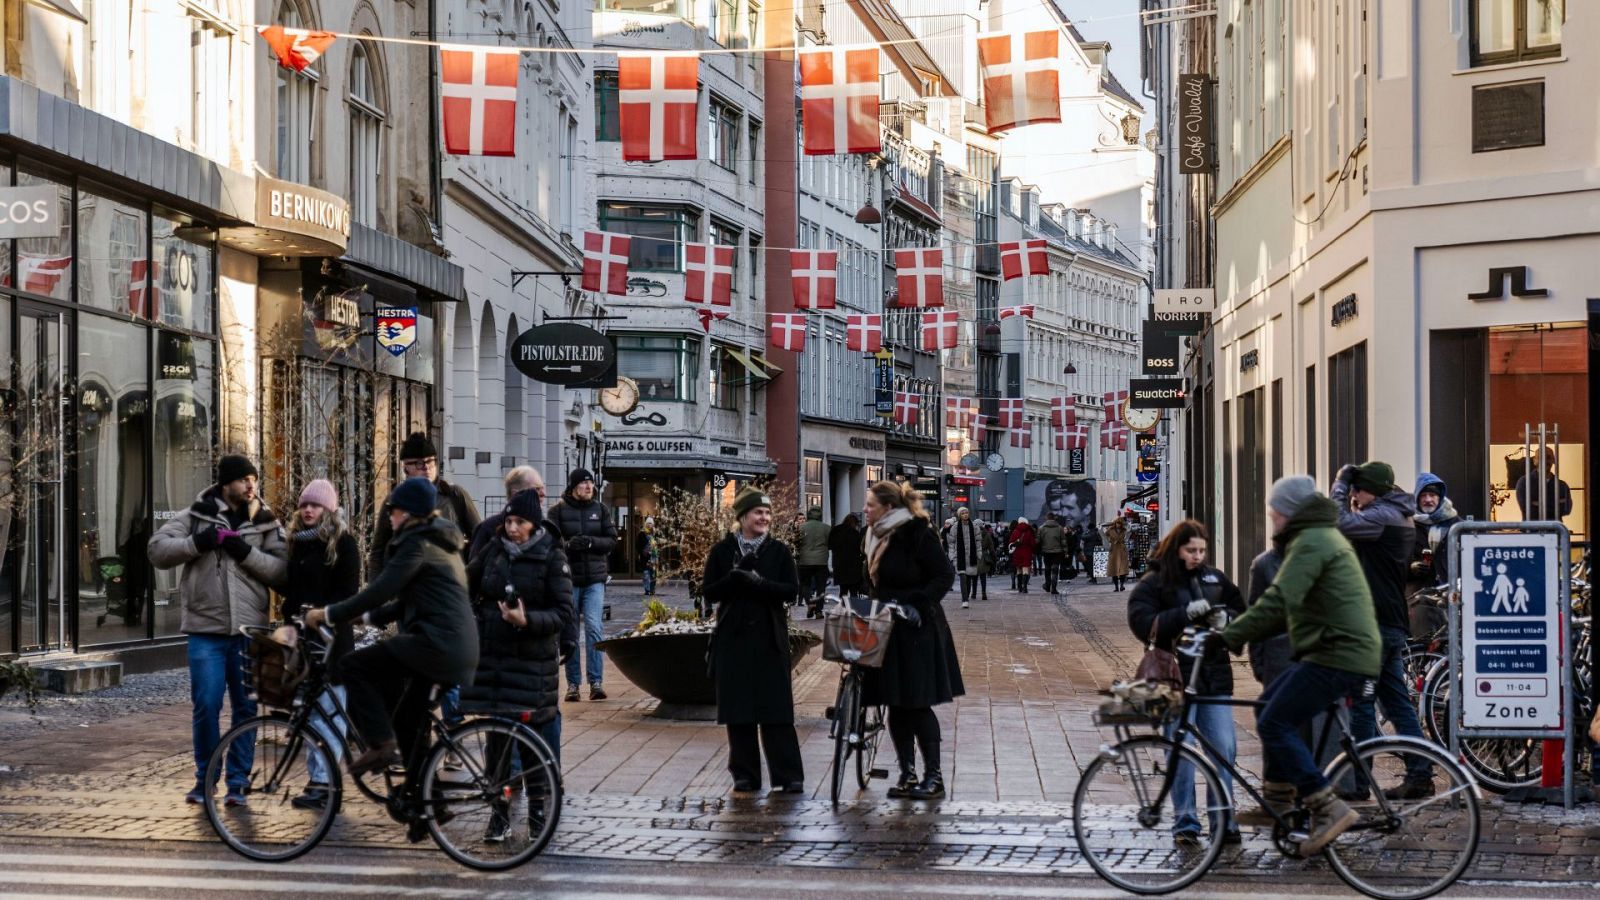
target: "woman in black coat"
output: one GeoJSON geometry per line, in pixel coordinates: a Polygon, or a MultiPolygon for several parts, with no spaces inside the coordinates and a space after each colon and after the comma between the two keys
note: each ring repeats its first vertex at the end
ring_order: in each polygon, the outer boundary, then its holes
{"type": "Polygon", "coordinates": [[[881,670],[869,670],[864,687],[864,702],[889,706],[889,727],[900,767],[899,781],[889,790],[889,796],[934,799],[944,796],[940,758],[940,725],[932,708],[964,694],[964,685],[942,602],[954,583],[955,573],[915,490],[886,480],[873,485],[868,494],[866,550],[869,590],[874,599],[898,602],[907,609],[906,617],[895,621],[881,670]],[[915,773],[915,749],[920,744],[925,772],[919,783],[915,773]]]}
{"type": "Polygon", "coordinates": [[[710,551],[702,580],[706,602],[716,609],[716,625],[709,654],[709,664],[716,691],[718,722],[728,728],[729,764],[736,792],[755,791],[761,785],[761,752],[764,748],[772,785],[786,793],[802,793],[805,788],[802,760],[794,720],[787,608],[799,594],[799,577],[789,545],[769,537],[772,517],[771,499],[753,487],[746,487],[732,504],[739,525],[710,551]]]}
{"type": "Polygon", "coordinates": [[[863,535],[857,514],[850,513],[830,531],[829,544],[834,579],[842,596],[855,596],[860,595],[864,581],[864,558],[862,548],[863,535]]]}

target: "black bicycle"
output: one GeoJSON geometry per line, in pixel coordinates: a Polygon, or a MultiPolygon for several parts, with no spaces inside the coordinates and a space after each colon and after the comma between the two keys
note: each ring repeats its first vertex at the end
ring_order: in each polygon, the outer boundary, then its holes
{"type": "MultiPolygon", "coordinates": [[[[554,755],[542,737],[521,723],[487,716],[450,726],[436,713],[441,688],[435,684],[430,691],[427,717],[403,768],[383,770],[352,779],[361,795],[383,806],[394,820],[405,825],[413,842],[428,834],[453,859],[474,869],[493,870],[513,869],[543,851],[556,830],[562,803],[562,782],[554,755]]],[[[221,740],[207,767],[205,809],[213,829],[231,849],[252,860],[289,861],[313,849],[330,831],[345,794],[340,764],[367,749],[357,733],[343,724],[349,721],[341,698],[329,688],[326,655],[333,636],[324,628],[322,644],[301,640],[303,675],[278,709],[234,725],[221,740]],[[217,786],[226,779],[230,796],[244,794],[243,804],[217,800],[217,786]],[[234,783],[235,773],[243,773],[244,783],[234,783]]],[[[240,630],[255,640],[266,636],[271,628],[247,626],[240,630]]]]}
{"type": "Polygon", "coordinates": [[[886,611],[895,617],[903,617],[903,608],[897,603],[877,601],[866,616],[858,612],[853,603],[846,603],[835,595],[824,597],[825,658],[841,663],[842,669],[835,703],[824,712],[830,723],[830,737],[834,742],[830,798],[835,806],[840,802],[852,755],[857,785],[864,790],[872,778],[888,778],[888,771],[873,765],[886,728],[884,706],[864,703],[863,682],[866,670],[880,665],[889,635],[880,614],[886,611]]]}
{"type": "MultiPolygon", "coordinates": [[[[1232,814],[1233,798],[1222,779],[1223,771],[1272,817],[1272,842],[1285,857],[1301,858],[1300,845],[1309,837],[1309,814],[1299,803],[1284,816],[1272,810],[1239,768],[1221,756],[1195,724],[1195,709],[1205,705],[1257,707],[1261,702],[1198,695],[1194,682],[1202,666],[1194,665],[1184,695],[1183,712],[1171,735],[1133,733],[1134,728],[1156,725],[1145,715],[1100,715],[1097,723],[1114,729],[1119,740],[1090,762],[1075,791],[1073,817],[1078,848],[1095,872],[1114,886],[1138,894],[1163,894],[1183,889],[1201,879],[1225,849],[1221,823],[1232,814]],[[1208,799],[1197,807],[1196,817],[1211,826],[1192,843],[1173,841],[1177,816],[1174,785],[1180,766],[1192,772],[1197,794],[1208,799]]],[[[1442,748],[1414,737],[1382,736],[1358,743],[1350,736],[1348,707],[1342,702],[1330,706],[1330,720],[1337,723],[1339,755],[1326,767],[1325,776],[1335,785],[1349,780],[1368,786],[1365,800],[1352,802],[1360,821],[1322,851],[1331,867],[1343,881],[1366,895],[1387,900],[1418,900],[1443,891],[1463,874],[1475,856],[1480,831],[1479,798],[1475,782],[1442,748]],[[1433,776],[1433,795],[1415,800],[1390,799],[1385,793],[1404,782],[1409,765],[1426,764],[1433,776]]],[[[1190,627],[1179,644],[1179,652],[1197,658],[1214,632],[1190,627]]],[[[1322,731],[1315,758],[1323,759],[1332,727],[1322,731]]]]}

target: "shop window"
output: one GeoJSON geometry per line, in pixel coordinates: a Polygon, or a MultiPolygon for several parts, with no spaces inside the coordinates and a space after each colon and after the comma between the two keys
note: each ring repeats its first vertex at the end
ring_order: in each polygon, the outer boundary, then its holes
{"type": "Polygon", "coordinates": [[[1305,391],[1304,414],[1306,449],[1306,473],[1315,479],[1317,474],[1317,388],[1316,365],[1306,367],[1305,373],[1305,391]]]}
{"type": "Polygon", "coordinates": [[[698,380],[700,342],[694,338],[671,335],[645,335],[633,334],[617,336],[619,374],[632,378],[638,383],[642,400],[649,402],[677,401],[692,402],[696,400],[696,384],[698,380]]]}
{"type": "Polygon", "coordinates": [[[1560,55],[1561,49],[1561,33],[1565,18],[1565,0],[1472,0],[1472,48],[1473,64],[1479,66],[1499,64],[1560,55]]]}
{"type": "Polygon", "coordinates": [[[595,140],[606,142],[616,142],[620,140],[618,89],[618,73],[614,71],[597,71],[594,76],[595,118],[595,140]]]}
{"type": "MultiPolygon", "coordinates": [[[[280,179],[306,184],[311,182],[311,163],[314,138],[316,84],[320,81],[320,70],[314,65],[299,72],[280,66],[275,66],[277,110],[276,121],[277,174],[280,179]]],[[[297,5],[288,2],[281,9],[279,23],[286,28],[304,28],[297,5]]]]}
{"type": "Polygon", "coordinates": [[[682,246],[684,242],[699,240],[699,212],[691,208],[676,206],[651,206],[603,202],[598,209],[598,223],[602,231],[631,235],[630,272],[682,272],[682,246]]]}
{"type": "Polygon", "coordinates": [[[155,315],[162,324],[204,333],[214,332],[214,307],[216,298],[214,248],[210,231],[165,214],[159,208],[153,217],[153,246],[155,265],[150,274],[155,315]]]}
{"type": "Polygon", "coordinates": [[[737,108],[713,97],[708,104],[710,131],[711,158],[714,163],[731,172],[736,171],[741,133],[741,116],[737,108]]]}
{"type": "Polygon", "coordinates": [[[153,312],[149,294],[149,268],[146,252],[148,216],[143,209],[111,199],[88,188],[82,188],[78,197],[79,260],[86,264],[78,272],[78,302],[126,316],[150,318],[153,312]]]}
{"type": "Polygon", "coordinates": [[[1238,397],[1239,424],[1236,459],[1239,490],[1238,507],[1239,515],[1237,534],[1241,563],[1246,563],[1267,546],[1265,527],[1266,481],[1265,438],[1265,390],[1258,388],[1238,397]]]}
{"type": "MultiPolygon", "coordinates": [[[[186,509],[212,480],[212,450],[217,420],[217,389],[216,346],[214,342],[172,332],[154,331],[155,351],[152,490],[155,529],[186,509]]],[[[179,569],[153,572],[155,591],[153,633],[157,637],[179,633],[181,606],[178,595],[179,569]]]]}
{"type": "Polygon", "coordinates": [[[825,474],[824,458],[812,456],[806,456],[804,460],[804,496],[803,509],[808,509],[814,506],[819,507],[823,505],[823,493],[825,474]]]}
{"type": "Polygon", "coordinates": [[[1284,382],[1282,378],[1274,379],[1271,386],[1271,407],[1272,435],[1271,468],[1268,482],[1274,482],[1284,476],[1284,452],[1286,440],[1286,433],[1284,417],[1284,382]]]}
{"type": "Polygon", "coordinates": [[[1587,507],[1586,476],[1588,468],[1588,332],[1584,326],[1560,324],[1489,331],[1487,348],[1489,423],[1490,520],[1501,521],[1553,518],[1563,504],[1554,483],[1557,479],[1567,486],[1571,509],[1561,520],[1572,532],[1574,540],[1586,540],[1587,507]],[[1547,504],[1540,504],[1537,487],[1541,428],[1554,468],[1545,470],[1547,504]],[[1518,484],[1525,475],[1529,480],[1519,492],[1518,484]]]}
{"type": "Polygon", "coordinates": [[[380,202],[379,180],[382,176],[381,147],[381,131],[385,116],[374,65],[364,41],[352,41],[349,99],[350,119],[349,146],[349,195],[353,222],[377,227],[380,202]]]}
{"type": "Polygon", "coordinates": [[[60,230],[56,236],[18,239],[16,243],[19,287],[25,291],[63,300],[69,299],[72,286],[73,271],[72,240],[72,190],[69,185],[25,169],[17,171],[17,186],[56,186],[58,193],[60,230]]]}
{"type": "MultiPolygon", "coordinates": [[[[13,367],[9,362],[0,366],[0,415],[8,424],[0,429],[0,656],[15,652],[13,637],[13,602],[16,598],[13,587],[21,560],[20,541],[13,540],[18,522],[14,519],[12,503],[20,483],[14,472],[14,442],[12,422],[16,419],[19,402],[13,381],[13,367]]],[[[13,352],[10,297],[0,294],[0,351],[10,360],[13,352]]]]}
{"type": "Polygon", "coordinates": [[[1345,464],[1360,464],[1369,458],[1368,425],[1368,389],[1367,344],[1362,342],[1329,358],[1328,381],[1328,403],[1329,473],[1335,473],[1345,464]]]}

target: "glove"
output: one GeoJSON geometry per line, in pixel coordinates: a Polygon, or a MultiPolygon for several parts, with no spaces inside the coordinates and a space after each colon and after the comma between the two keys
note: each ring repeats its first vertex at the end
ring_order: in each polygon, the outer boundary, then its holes
{"type": "Polygon", "coordinates": [[[584,552],[588,551],[592,545],[592,538],[580,535],[570,539],[567,543],[567,547],[568,551],[584,552]]]}
{"type": "Polygon", "coordinates": [[[221,542],[221,537],[218,533],[218,528],[214,526],[194,534],[193,539],[197,551],[202,554],[214,551],[221,542]]]}
{"type": "Polygon", "coordinates": [[[1211,607],[1209,601],[1203,599],[1199,599],[1190,602],[1185,609],[1186,614],[1188,619],[1193,622],[1198,622],[1204,619],[1210,612],[1211,607]]]}
{"type": "Polygon", "coordinates": [[[1208,628],[1214,631],[1220,631],[1226,627],[1229,621],[1229,612],[1225,609],[1217,609],[1209,614],[1206,620],[1206,624],[1208,628]]]}
{"type": "Polygon", "coordinates": [[[755,554],[751,553],[742,557],[738,567],[740,570],[753,571],[757,564],[757,558],[755,554]]]}
{"type": "Polygon", "coordinates": [[[577,644],[572,642],[564,642],[560,644],[558,664],[564,664],[577,650],[577,644]]]}
{"type": "Polygon", "coordinates": [[[1351,464],[1344,464],[1337,474],[1336,480],[1343,482],[1353,482],[1357,472],[1357,468],[1351,464]]]}
{"type": "Polygon", "coordinates": [[[729,573],[729,577],[735,582],[744,587],[755,587],[762,579],[754,570],[740,567],[733,570],[729,573]]]}
{"type": "Polygon", "coordinates": [[[913,628],[920,628],[922,621],[921,615],[916,608],[908,606],[904,606],[901,613],[904,622],[913,628]]]}
{"type": "Polygon", "coordinates": [[[237,535],[230,535],[222,540],[221,544],[222,548],[234,561],[242,563],[249,555],[251,547],[243,538],[237,535]]]}

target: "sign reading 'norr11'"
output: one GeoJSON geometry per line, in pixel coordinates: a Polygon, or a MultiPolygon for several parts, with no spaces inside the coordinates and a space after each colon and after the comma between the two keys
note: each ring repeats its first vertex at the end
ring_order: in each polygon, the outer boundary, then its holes
{"type": "Polygon", "coordinates": [[[1154,311],[1159,312],[1190,312],[1213,313],[1216,309],[1215,288],[1189,288],[1187,289],[1157,289],[1154,294],[1154,311]]]}

